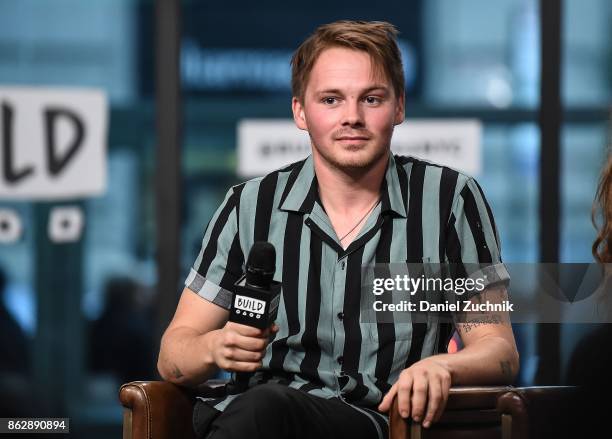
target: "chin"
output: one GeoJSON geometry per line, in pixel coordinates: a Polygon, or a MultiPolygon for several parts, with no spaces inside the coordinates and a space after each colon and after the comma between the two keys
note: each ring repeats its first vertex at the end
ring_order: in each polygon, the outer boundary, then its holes
{"type": "Polygon", "coordinates": [[[370,169],[379,163],[382,157],[386,158],[387,150],[375,151],[376,152],[366,151],[350,151],[350,150],[338,156],[334,157],[334,164],[341,169],[354,170],[366,170],[370,169]]]}
{"type": "Polygon", "coordinates": [[[354,158],[350,159],[340,160],[335,163],[338,167],[342,169],[353,170],[363,170],[368,169],[374,166],[375,162],[376,161],[365,159],[354,158]]]}
{"type": "Polygon", "coordinates": [[[379,164],[382,159],[386,159],[389,149],[376,146],[371,144],[343,145],[333,143],[326,148],[317,148],[313,141],[313,153],[319,156],[320,159],[325,162],[331,167],[346,172],[360,172],[367,171],[379,164]]]}

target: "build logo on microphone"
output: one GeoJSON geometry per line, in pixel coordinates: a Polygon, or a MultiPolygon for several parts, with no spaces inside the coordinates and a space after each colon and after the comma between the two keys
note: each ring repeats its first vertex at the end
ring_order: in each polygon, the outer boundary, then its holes
{"type": "Polygon", "coordinates": [[[256,299],[249,297],[239,295],[235,295],[234,308],[237,314],[247,315],[250,317],[254,317],[258,319],[263,315],[265,308],[266,303],[264,301],[256,299]]]}

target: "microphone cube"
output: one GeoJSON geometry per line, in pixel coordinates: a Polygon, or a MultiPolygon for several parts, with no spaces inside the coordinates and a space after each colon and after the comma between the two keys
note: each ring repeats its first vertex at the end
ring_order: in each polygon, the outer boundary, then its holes
{"type": "Polygon", "coordinates": [[[246,283],[246,277],[244,274],[234,285],[234,293],[230,310],[229,322],[230,321],[262,329],[269,327],[276,319],[280,297],[281,283],[273,280],[269,289],[265,289],[254,287],[246,283]]]}

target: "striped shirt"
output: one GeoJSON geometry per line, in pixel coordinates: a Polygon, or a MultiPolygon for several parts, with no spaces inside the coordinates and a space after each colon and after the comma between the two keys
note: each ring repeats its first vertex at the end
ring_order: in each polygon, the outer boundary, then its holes
{"type": "MultiPolygon", "coordinates": [[[[351,244],[344,250],[320,201],[312,156],[262,177],[232,187],[206,229],[201,250],[184,284],[205,299],[229,310],[233,284],[244,272],[245,258],[255,241],[270,241],[277,250],[275,279],[283,284],[276,322],[281,328],[267,347],[262,368],[249,378],[249,387],[266,382],[278,382],[325,398],[338,397],[359,409],[374,408],[397,379],[401,371],[422,358],[444,351],[454,328],[449,323],[366,323],[360,316],[361,267],[380,263],[463,262],[490,264],[487,268],[497,273],[496,279],[508,277],[500,258],[499,243],[492,214],[481,189],[474,179],[454,170],[410,157],[389,155],[388,165],[381,187],[381,200],[351,244]]],[[[236,394],[207,401],[216,408],[222,411],[236,394]]],[[[374,410],[364,410],[374,417],[374,410]]]]}

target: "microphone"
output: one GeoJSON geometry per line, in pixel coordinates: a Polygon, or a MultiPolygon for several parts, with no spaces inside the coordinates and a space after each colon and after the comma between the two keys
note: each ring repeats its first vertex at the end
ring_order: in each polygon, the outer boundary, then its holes
{"type": "Polygon", "coordinates": [[[246,266],[246,273],[234,283],[234,294],[230,310],[229,321],[263,329],[269,328],[276,319],[280,297],[281,283],[273,280],[275,269],[276,252],[274,247],[271,243],[263,241],[254,242],[248,256],[246,266]]]}
{"type": "MultiPolygon", "coordinates": [[[[248,255],[246,266],[246,273],[234,283],[234,293],[230,310],[229,321],[263,329],[269,328],[276,319],[280,296],[281,283],[274,280],[276,254],[274,246],[270,242],[259,241],[254,243],[248,255]]],[[[248,387],[249,377],[253,374],[244,372],[233,372],[231,381],[227,387],[229,394],[244,392],[248,387]]]]}

